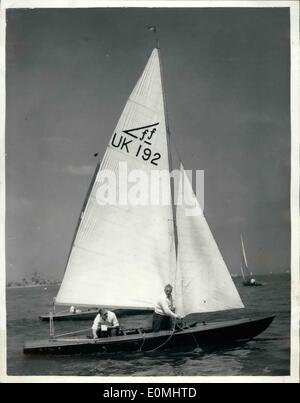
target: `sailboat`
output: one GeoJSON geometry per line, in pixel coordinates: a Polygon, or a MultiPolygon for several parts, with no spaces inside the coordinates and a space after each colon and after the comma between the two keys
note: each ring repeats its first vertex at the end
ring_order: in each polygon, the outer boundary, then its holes
{"type": "MultiPolygon", "coordinates": [[[[266,329],[275,317],[247,318],[210,323],[190,321],[191,314],[231,310],[245,308],[195,195],[181,162],[179,184],[176,190],[170,179],[171,162],[170,132],[166,110],[166,99],[163,87],[160,49],[154,48],[142,74],[129,97],[114,131],[102,161],[97,167],[75,236],[64,277],[56,299],[57,304],[65,305],[110,307],[116,309],[142,309],[152,311],[166,284],[172,284],[176,311],[185,320],[175,324],[171,330],[153,332],[152,328],[123,329],[122,324],[119,336],[94,339],[90,336],[55,336],[52,327],[50,339],[24,342],[24,353],[75,353],[133,351],[147,351],[172,347],[190,348],[196,344],[200,346],[237,341],[248,341],[266,329]],[[160,181],[154,192],[156,197],[161,190],[171,202],[151,204],[115,203],[108,199],[109,184],[103,179],[108,171],[120,180],[125,171],[133,177],[138,173],[148,180],[155,173],[167,172],[167,181],[160,181]],[[195,214],[189,215],[185,211],[193,202],[195,214]],[[175,190],[183,202],[175,205],[175,190]],[[107,188],[103,193],[103,186],[106,182],[107,188]]],[[[120,200],[124,195],[124,186],[119,187],[116,193],[120,200]]],[[[132,192],[138,192],[133,185],[132,192]]]]}
{"type": "Polygon", "coordinates": [[[243,285],[246,286],[262,286],[262,283],[257,282],[254,278],[253,275],[253,273],[249,270],[247,261],[245,249],[242,234],[241,237],[241,248],[242,252],[241,271],[243,279],[243,285]]]}

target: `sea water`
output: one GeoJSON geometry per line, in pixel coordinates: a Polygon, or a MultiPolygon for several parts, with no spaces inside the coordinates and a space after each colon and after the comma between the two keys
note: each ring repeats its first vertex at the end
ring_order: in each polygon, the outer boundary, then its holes
{"type": "MultiPolygon", "coordinates": [[[[193,316],[200,321],[230,320],[245,317],[256,317],[262,315],[277,315],[270,327],[250,342],[211,352],[203,352],[197,345],[189,347],[188,351],[171,350],[163,351],[109,354],[103,355],[99,354],[59,356],[47,355],[23,355],[23,344],[25,340],[35,340],[49,338],[49,323],[39,321],[38,316],[49,312],[50,304],[59,289],[55,286],[19,288],[7,288],[7,375],[53,375],[76,376],[242,376],[280,376],[289,375],[290,359],[290,274],[279,275],[257,276],[257,280],[263,283],[263,287],[243,287],[241,277],[234,280],[246,308],[242,310],[228,311],[211,314],[193,316]]],[[[92,321],[60,322],[55,322],[55,333],[59,334],[72,331],[86,330],[89,335],[92,321]]],[[[152,316],[148,314],[131,316],[120,318],[120,323],[122,327],[151,326],[152,316]]]]}

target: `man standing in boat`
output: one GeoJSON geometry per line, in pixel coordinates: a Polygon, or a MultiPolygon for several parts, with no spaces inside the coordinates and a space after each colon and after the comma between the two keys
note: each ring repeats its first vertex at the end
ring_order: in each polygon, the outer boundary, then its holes
{"type": "Polygon", "coordinates": [[[153,317],[153,332],[157,332],[161,330],[168,330],[172,328],[172,319],[182,318],[177,314],[175,312],[175,308],[173,302],[172,292],[173,288],[170,284],[167,284],[164,289],[164,292],[157,302],[155,306],[153,317]]]}
{"type": "Polygon", "coordinates": [[[92,328],[93,335],[94,339],[107,336],[117,336],[119,332],[119,323],[115,313],[112,312],[102,308],[100,308],[96,317],[94,320],[92,328]]]}

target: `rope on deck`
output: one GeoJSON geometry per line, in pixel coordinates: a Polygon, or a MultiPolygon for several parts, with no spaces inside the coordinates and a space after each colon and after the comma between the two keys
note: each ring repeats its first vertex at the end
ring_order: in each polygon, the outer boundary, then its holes
{"type": "MultiPolygon", "coordinates": [[[[173,336],[175,332],[176,322],[176,318],[173,323],[172,333],[171,334],[162,344],[155,348],[151,350],[145,351],[143,352],[153,352],[164,346],[173,336]]],[[[145,333],[143,333],[143,337],[144,336],[142,344],[139,350],[137,350],[141,352],[146,339],[145,337],[145,333]]],[[[200,348],[196,338],[192,332],[191,335],[193,338],[197,347],[200,348]]],[[[177,326],[180,330],[184,330],[184,327],[180,326],[178,322],[177,325],[177,326]]]]}
{"type": "MultiPolygon", "coordinates": [[[[172,333],[171,334],[162,344],[155,348],[151,350],[145,351],[146,352],[153,352],[164,346],[173,336],[174,335],[176,323],[176,318],[173,323],[172,333]]],[[[145,342],[145,333],[143,333],[144,339],[143,337],[143,342],[139,350],[137,351],[142,351],[142,348],[145,342]]]]}

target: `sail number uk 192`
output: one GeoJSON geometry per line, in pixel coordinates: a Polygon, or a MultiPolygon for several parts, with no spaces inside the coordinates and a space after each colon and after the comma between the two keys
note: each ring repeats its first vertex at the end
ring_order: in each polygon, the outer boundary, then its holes
{"type": "Polygon", "coordinates": [[[153,152],[152,147],[153,140],[157,132],[157,127],[159,123],[154,124],[150,125],[127,130],[123,130],[123,134],[114,133],[111,141],[111,145],[119,150],[141,159],[146,162],[147,160],[152,164],[157,166],[158,162],[161,157],[161,154],[157,152],[153,152]]]}

